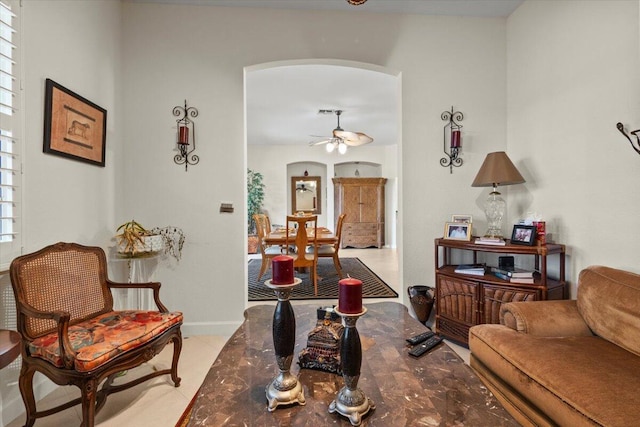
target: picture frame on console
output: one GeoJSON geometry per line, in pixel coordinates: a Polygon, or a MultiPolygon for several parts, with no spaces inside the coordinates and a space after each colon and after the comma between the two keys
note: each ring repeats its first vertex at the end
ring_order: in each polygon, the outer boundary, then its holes
{"type": "Polygon", "coordinates": [[[454,214],[452,215],[452,219],[451,221],[455,223],[472,223],[472,215],[454,214]]]}
{"type": "Polygon", "coordinates": [[[530,246],[534,246],[536,239],[536,226],[532,225],[524,225],[516,224],[513,228],[511,239],[511,244],[523,245],[530,246]]]}
{"type": "Polygon", "coordinates": [[[452,222],[447,222],[445,225],[444,235],[444,239],[470,241],[472,232],[472,223],[452,222]]]}

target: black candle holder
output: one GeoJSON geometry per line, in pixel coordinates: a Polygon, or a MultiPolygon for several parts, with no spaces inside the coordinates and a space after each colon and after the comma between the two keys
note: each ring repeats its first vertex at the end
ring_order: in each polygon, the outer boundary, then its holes
{"type": "Polygon", "coordinates": [[[461,147],[460,130],[463,127],[458,122],[463,120],[464,117],[462,113],[458,111],[454,112],[452,106],[451,111],[444,111],[441,115],[441,119],[447,122],[444,127],[443,140],[443,151],[447,157],[441,158],[440,162],[441,166],[450,168],[450,173],[452,173],[453,167],[459,167],[463,164],[463,160],[459,156],[461,147]],[[457,132],[457,141],[454,142],[454,132],[457,132]],[[449,134],[449,144],[447,144],[447,134],[449,134]],[[448,147],[450,151],[446,151],[448,147]]]}
{"type": "Polygon", "coordinates": [[[368,398],[362,390],[357,387],[359,379],[362,359],[362,351],[360,338],[356,326],[357,319],[365,314],[367,310],[364,306],[362,312],[358,313],[343,313],[336,309],[335,312],[341,316],[345,327],[341,342],[341,348],[340,352],[342,365],[342,374],[345,385],[338,393],[337,398],[330,403],[329,408],[329,413],[338,413],[348,418],[353,426],[360,426],[363,417],[371,410],[375,410],[375,405],[372,400],[368,398]]]}
{"type": "Polygon", "coordinates": [[[304,391],[296,376],[291,374],[290,369],[293,358],[295,344],[296,328],[295,315],[289,299],[292,288],[301,283],[301,279],[295,278],[291,285],[273,285],[271,279],[265,282],[266,286],[273,289],[278,299],[273,318],[273,340],[277,364],[280,372],[267,386],[265,390],[268,403],[268,409],[271,413],[280,405],[287,405],[297,403],[301,405],[306,405],[304,391]]]}

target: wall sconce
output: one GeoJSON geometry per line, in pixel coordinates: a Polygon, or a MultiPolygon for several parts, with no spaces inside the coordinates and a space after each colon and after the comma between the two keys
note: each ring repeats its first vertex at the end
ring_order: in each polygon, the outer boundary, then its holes
{"type": "Polygon", "coordinates": [[[639,154],[640,154],[640,129],[635,130],[630,132],[630,134],[636,137],[636,141],[634,145],[634,143],[630,136],[626,133],[624,129],[624,125],[622,123],[618,122],[616,125],[617,129],[625,136],[630,143],[633,149],[639,154]]]}
{"type": "Polygon", "coordinates": [[[448,122],[444,127],[443,136],[443,151],[447,157],[441,158],[440,162],[441,166],[450,168],[450,173],[452,173],[453,166],[458,167],[463,164],[463,160],[459,157],[459,153],[462,146],[461,133],[460,129],[463,127],[458,122],[463,120],[463,115],[460,111],[454,112],[452,106],[450,111],[444,111],[441,115],[441,119],[448,122]],[[447,144],[447,134],[449,134],[449,144],[447,144]],[[448,146],[449,151],[446,150],[448,146]]]}
{"type": "Polygon", "coordinates": [[[196,108],[187,106],[187,102],[185,99],[184,107],[180,106],[173,107],[173,116],[180,117],[177,121],[177,147],[179,154],[174,155],[174,162],[179,165],[184,164],[185,166],[185,171],[187,171],[188,165],[196,165],[199,161],[199,157],[194,154],[190,154],[196,149],[195,128],[194,122],[187,117],[198,117],[198,111],[196,108]]]}

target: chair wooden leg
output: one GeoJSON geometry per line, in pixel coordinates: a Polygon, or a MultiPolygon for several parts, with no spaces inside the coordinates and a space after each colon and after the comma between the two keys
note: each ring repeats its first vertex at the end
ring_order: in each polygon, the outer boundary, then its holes
{"type": "Polygon", "coordinates": [[[343,278],[343,273],[341,267],[341,265],[339,259],[337,255],[336,254],[333,258],[335,269],[337,270],[338,274],[341,279],[343,278]]]}
{"type": "Polygon", "coordinates": [[[34,425],[36,418],[35,416],[36,412],[36,404],[33,391],[33,378],[36,370],[31,369],[23,362],[19,379],[19,388],[21,392],[26,411],[26,418],[25,427],[31,427],[34,425]]]}
{"type": "Polygon", "coordinates": [[[98,383],[95,378],[89,378],[82,382],[81,389],[82,422],[81,427],[94,427],[96,407],[96,395],[98,383]]]}
{"type": "Polygon", "coordinates": [[[313,276],[314,294],[316,296],[318,295],[317,282],[317,276],[318,278],[317,269],[317,263],[314,263],[312,267],[311,268],[311,275],[313,276]]]}
{"type": "Polygon", "coordinates": [[[263,256],[260,270],[259,275],[257,279],[259,281],[264,273],[267,271],[269,262],[268,263],[268,258],[263,256]]]}
{"type": "Polygon", "coordinates": [[[171,377],[175,387],[180,387],[181,379],[178,375],[177,369],[179,357],[181,352],[182,345],[182,341],[181,330],[178,334],[173,340],[173,355],[171,371],[171,377]]]}

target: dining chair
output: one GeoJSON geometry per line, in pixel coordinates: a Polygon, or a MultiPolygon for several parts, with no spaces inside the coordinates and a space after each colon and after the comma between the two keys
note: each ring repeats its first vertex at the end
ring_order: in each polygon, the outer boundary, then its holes
{"type": "MultiPolygon", "coordinates": [[[[338,218],[335,234],[336,238],[336,242],[332,244],[319,245],[318,250],[318,258],[327,257],[331,257],[333,260],[335,268],[338,274],[341,279],[343,278],[343,274],[338,254],[341,243],[342,228],[346,214],[342,213],[338,218]]],[[[312,250],[312,248],[308,247],[307,251],[312,250]]]]}
{"type": "Polygon", "coordinates": [[[294,258],[294,268],[310,268],[310,278],[313,282],[315,295],[317,295],[317,277],[318,245],[315,236],[317,236],[317,215],[308,216],[287,216],[286,239],[286,253],[294,258]],[[309,233],[313,233],[313,239],[309,240],[309,233]],[[307,247],[311,247],[311,251],[307,252],[307,247]],[[292,251],[291,247],[295,247],[295,252],[292,251]],[[295,229],[295,235],[291,232],[295,229]]]}
{"type": "Polygon", "coordinates": [[[282,254],[282,249],[280,246],[268,245],[264,242],[264,239],[270,231],[270,222],[268,217],[263,214],[254,214],[253,218],[256,224],[256,229],[259,241],[258,245],[260,249],[261,257],[261,266],[258,278],[257,277],[258,282],[264,274],[269,268],[272,258],[282,254]]]}

